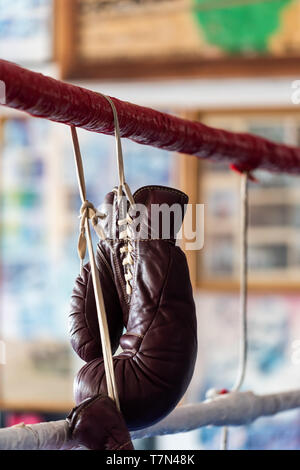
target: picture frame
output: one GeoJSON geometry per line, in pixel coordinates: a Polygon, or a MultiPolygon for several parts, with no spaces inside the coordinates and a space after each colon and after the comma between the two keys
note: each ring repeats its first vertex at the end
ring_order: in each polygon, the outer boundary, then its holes
{"type": "MultiPolygon", "coordinates": [[[[132,0],[106,2],[102,0],[67,0],[61,1],[55,0],[54,6],[55,40],[55,58],[60,63],[61,79],[72,80],[84,79],[113,80],[232,77],[287,76],[300,75],[300,48],[298,39],[288,35],[290,21],[295,21],[293,12],[282,17],[278,10],[275,22],[279,23],[278,30],[270,32],[267,25],[264,38],[257,37],[253,43],[243,46],[234,9],[230,13],[234,33],[231,38],[223,38],[225,25],[224,21],[228,16],[228,6],[218,7],[217,3],[187,0],[145,0],[137,2],[132,0]],[[209,15],[214,8],[219,19],[220,37],[212,37],[209,15]]],[[[262,8],[258,5],[246,5],[245,8],[262,8]]],[[[245,11],[245,17],[251,18],[245,11]]],[[[251,28],[251,24],[244,26],[251,28]]]]}
{"type": "MultiPolygon", "coordinates": [[[[198,158],[181,155],[181,189],[190,196],[190,202],[204,204],[204,247],[199,251],[185,251],[188,260],[192,282],[195,289],[222,291],[235,291],[239,290],[240,254],[240,201],[239,197],[240,179],[239,174],[230,170],[228,165],[206,162],[198,158]]],[[[298,203],[300,195],[300,181],[294,176],[286,174],[280,175],[257,172],[258,183],[249,182],[249,208],[250,222],[248,235],[249,289],[256,292],[298,292],[300,287],[299,278],[300,273],[298,233],[298,203]]],[[[193,110],[183,116],[194,120],[198,120],[210,126],[225,128],[239,132],[254,132],[274,140],[281,140],[292,145],[298,146],[300,119],[298,110],[279,109],[251,109],[193,110]]]]}

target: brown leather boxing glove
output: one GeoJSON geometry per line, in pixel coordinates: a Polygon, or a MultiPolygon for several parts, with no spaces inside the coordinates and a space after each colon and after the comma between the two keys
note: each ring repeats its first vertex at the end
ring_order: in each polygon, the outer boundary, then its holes
{"type": "Polygon", "coordinates": [[[91,450],[134,450],[126,424],[122,415],[117,409],[114,402],[107,396],[98,395],[87,399],[78,406],[73,409],[66,419],[69,424],[71,437],[77,444],[82,445],[91,450]]]}
{"type": "MultiPolygon", "coordinates": [[[[111,224],[115,230],[113,234],[108,221],[104,228],[107,233],[107,238],[99,243],[98,247],[112,271],[116,290],[123,315],[123,322],[127,329],[120,341],[123,352],[113,359],[115,375],[122,413],[130,430],[142,428],[154,424],[173,410],[187,389],[193,374],[197,351],[196,322],[195,308],[186,257],[180,248],[175,245],[176,235],[182,223],[187,196],[179,190],[158,186],[150,186],[139,189],[133,196],[136,204],[142,204],[147,210],[142,216],[134,214],[133,208],[129,209],[127,232],[130,235],[130,225],[139,220],[139,231],[131,231],[130,240],[121,238],[121,229],[118,225],[117,221],[124,223],[124,214],[119,215],[116,192],[110,192],[107,198],[115,209],[111,218],[111,224]],[[169,208],[176,204],[181,208],[180,220],[173,220],[168,239],[162,235],[164,219],[154,229],[155,235],[149,238],[150,233],[153,229],[151,210],[153,204],[163,204],[169,208]]],[[[86,398],[100,393],[107,394],[102,354],[100,354],[79,371],[75,383],[75,399],[78,404],[86,398]]],[[[74,334],[80,337],[83,331],[79,329],[74,334]]],[[[107,308],[108,321],[111,313],[107,308]]]]}

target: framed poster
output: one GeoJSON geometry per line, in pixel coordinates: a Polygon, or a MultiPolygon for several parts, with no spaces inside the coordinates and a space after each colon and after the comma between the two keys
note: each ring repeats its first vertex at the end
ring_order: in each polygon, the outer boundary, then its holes
{"type": "MultiPolygon", "coordinates": [[[[235,290],[239,288],[240,269],[240,174],[229,169],[229,165],[216,162],[208,162],[189,156],[181,156],[183,170],[181,174],[181,187],[190,197],[190,202],[204,204],[204,244],[201,250],[186,251],[194,286],[205,289],[226,290],[235,290]]],[[[299,291],[300,266],[299,241],[299,213],[300,181],[298,175],[278,174],[255,169],[253,173],[257,181],[249,183],[249,218],[248,241],[249,287],[257,291],[299,291]]],[[[199,113],[191,113],[191,118],[198,119],[210,126],[236,132],[245,132],[258,135],[271,140],[299,147],[300,123],[298,112],[277,109],[268,111],[250,110],[216,110],[199,113]]]]}

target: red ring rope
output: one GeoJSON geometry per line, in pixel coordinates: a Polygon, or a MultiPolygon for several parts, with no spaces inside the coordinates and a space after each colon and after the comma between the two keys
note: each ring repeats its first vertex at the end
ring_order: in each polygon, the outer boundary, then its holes
{"type": "MultiPolygon", "coordinates": [[[[198,122],[189,121],[148,108],[122,101],[113,98],[119,118],[121,136],[142,144],[192,155],[211,160],[229,162],[241,171],[260,168],[275,172],[300,173],[300,148],[274,143],[266,139],[243,133],[235,133],[212,128],[198,122]]],[[[83,128],[87,130],[107,134],[114,134],[113,114],[110,105],[104,97],[92,91],[53,79],[0,59],[0,79],[6,84],[6,105],[10,107],[24,111],[34,116],[83,128]]]]}

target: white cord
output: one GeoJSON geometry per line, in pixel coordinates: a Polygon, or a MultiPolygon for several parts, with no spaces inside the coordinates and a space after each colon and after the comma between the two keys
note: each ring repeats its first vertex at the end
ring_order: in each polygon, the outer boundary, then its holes
{"type": "MultiPolygon", "coordinates": [[[[249,223],[248,206],[248,172],[241,173],[240,199],[241,203],[241,213],[240,215],[241,227],[240,231],[241,235],[241,243],[240,264],[241,268],[240,273],[240,331],[239,362],[238,373],[235,382],[231,391],[235,392],[239,391],[244,381],[247,366],[248,344],[247,306],[248,282],[248,227],[249,223]]],[[[224,427],[222,431],[221,444],[221,450],[228,450],[228,427],[224,427]]]]}
{"type": "Polygon", "coordinates": [[[87,244],[89,256],[97,311],[104,363],[105,374],[107,386],[108,396],[114,400],[118,409],[120,410],[119,400],[117,391],[113,364],[113,360],[109,332],[102,289],[100,283],[99,275],[95,260],[89,223],[89,219],[95,218],[95,210],[92,204],[86,198],[86,190],[83,166],[76,128],[71,125],[71,133],[73,142],[76,170],[80,195],[82,203],[81,214],[80,234],[78,244],[78,251],[82,267],[87,244]]]}

